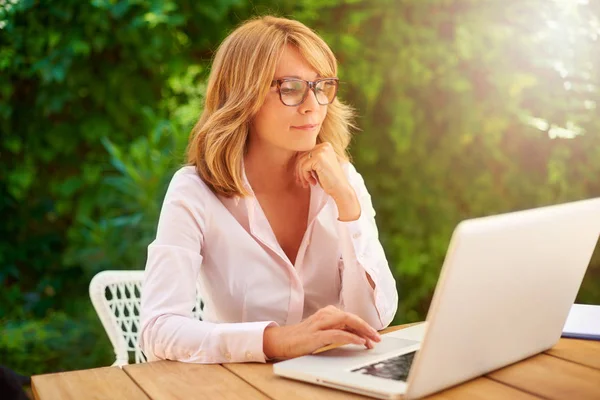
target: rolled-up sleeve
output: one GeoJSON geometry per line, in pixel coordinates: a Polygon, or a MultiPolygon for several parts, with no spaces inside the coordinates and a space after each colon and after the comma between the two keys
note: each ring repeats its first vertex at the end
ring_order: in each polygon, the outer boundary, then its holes
{"type": "Polygon", "coordinates": [[[206,216],[202,201],[202,188],[188,175],[175,174],[165,197],[159,220],[156,239],[148,246],[148,256],[142,287],[140,319],[140,346],[149,361],[164,359],[198,363],[265,362],[263,350],[263,334],[266,326],[276,325],[273,321],[233,323],[213,323],[199,320],[193,317],[192,311],[196,302],[196,283],[202,263],[203,232],[206,228],[206,216]]]}
{"type": "Polygon", "coordinates": [[[397,310],[398,302],[398,296],[395,280],[390,269],[382,246],[378,237],[378,231],[375,219],[375,214],[370,195],[361,176],[351,164],[346,164],[348,178],[356,193],[361,207],[361,216],[356,220],[347,222],[337,221],[338,234],[340,238],[342,255],[340,263],[342,285],[340,295],[340,301],[345,311],[351,312],[359,316],[376,329],[383,329],[391,323],[397,310]],[[373,289],[367,278],[367,273],[375,285],[373,289]]]}

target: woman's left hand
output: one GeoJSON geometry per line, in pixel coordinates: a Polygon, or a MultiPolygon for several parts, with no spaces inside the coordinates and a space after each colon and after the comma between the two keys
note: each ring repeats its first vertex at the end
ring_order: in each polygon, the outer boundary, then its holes
{"type": "Polygon", "coordinates": [[[297,159],[296,168],[296,179],[299,184],[305,187],[319,183],[325,192],[333,198],[337,205],[340,220],[347,221],[358,219],[361,213],[360,204],[353,188],[348,181],[336,154],[330,143],[325,142],[317,145],[310,151],[299,154],[297,159]]]}

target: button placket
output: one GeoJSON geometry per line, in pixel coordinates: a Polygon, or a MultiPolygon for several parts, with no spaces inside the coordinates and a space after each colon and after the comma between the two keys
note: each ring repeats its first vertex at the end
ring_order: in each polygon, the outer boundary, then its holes
{"type": "Polygon", "coordinates": [[[294,324],[300,322],[302,318],[304,306],[304,292],[302,284],[297,274],[294,272],[291,276],[290,298],[288,312],[288,316],[286,322],[287,325],[294,324]]]}

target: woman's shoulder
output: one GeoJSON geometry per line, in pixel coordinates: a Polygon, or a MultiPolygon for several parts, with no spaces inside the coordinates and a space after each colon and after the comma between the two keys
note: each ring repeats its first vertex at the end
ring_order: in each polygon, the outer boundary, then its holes
{"type": "Polygon", "coordinates": [[[200,183],[203,183],[198,174],[195,166],[191,165],[185,165],[176,170],[173,176],[173,180],[196,180],[200,183]]]}
{"type": "Polygon", "coordinates": [[[342,160],[341,165],[345,173],[348,174],[353,173],[351,174],[357,173],[357,171],[354,165],[349,161],[343,161],[342,160]]]}
{"type": "Polygon", "coordinates": [[[200,201],[214,195],[210,189],[197,173],[195,166],[191,165],[186,165],[176,170],[171,179],[167,193],[171,197],[177,197],[181,196],[189,200],[195,199],[200,201]]]}
{"type": "Polygon", "coordinates": [[[347,161],[342,163],[342,167],[350,184],[360,196],[369,194],[365,180],[361,174],[355,167],[351,162],[347,161]]]}
{"type": "Polygon", "coordinates": [[[357,170],[355,166],[349,161],[343,161],[341,164],[343,170],[350,183],[353,184],[357,182],[362,182],[363,180],[361,175],[357,170]]]}

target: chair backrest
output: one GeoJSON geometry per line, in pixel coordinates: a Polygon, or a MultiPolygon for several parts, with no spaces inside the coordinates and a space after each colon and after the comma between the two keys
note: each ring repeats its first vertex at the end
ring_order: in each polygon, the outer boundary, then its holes
{"type": "MultiPolygon", "coordinates": [[[[141,287],[144,271],[139,270],[133,271],[116,271],[111,270],[100,272],[94,276],[90,283],[89,292],[92,303],[107,334],[115,351],[116,361],[112,365],[119,366],[129,364],[131,355],[134,363],[146,362],[145,357],[138,345],[138,340],[140,325],[140,311],[141,287]]],[[[192,312],[195,318],[202,319],[203,304],[197,287],[196,303],[192,312]]]]}

